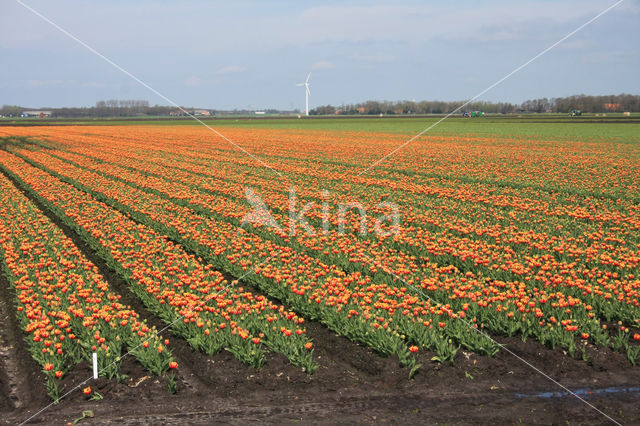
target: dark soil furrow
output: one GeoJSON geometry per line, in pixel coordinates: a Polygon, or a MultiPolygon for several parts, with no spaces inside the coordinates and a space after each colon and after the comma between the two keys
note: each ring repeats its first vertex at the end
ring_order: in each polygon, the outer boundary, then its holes
{"type": "MultiPolygon", "coordinates": [[[[22,193],[68,237],[72,240],[84,256],[88,259],[98,268],[99,272],[109,284],[110,288],[117,293],[122,296],[121,300],[123,304],[131,306],[150,326],[155,326],[159,331],[166,327],[157,317],[147,311],[145,307],[130,290],[126,282],[114,271],[110,268],[104,260],[93,251],[77,233],[60,220],[56,215],[37,199],[31,196],[28,191],[25,191],[20,182],[17,182],[12,176],[4,174],[22,193]]],[[[184,363],[178,352],[185,356],[189,356],[190,348],[187,342],[183,339],[177,336],[172,336],[171,349],[176,355],[177,361],[185,366],[181,370],[181,377],[185,382],[184,384],[189,387],[198,387],[198,375],[187,367],[190,363],[184,363]]]]}
{"type": "Polygon", "coordinates": [[[0,274],[0,400],[0,411],[9,411],[21,408],[31,404],[45,403],[49,401],[44,385],[45,379],[38,365],[30,354],[25,340],[27,336],[21,330],[15,309],[16,299],[14,289],[1,271],[0,274]]]}

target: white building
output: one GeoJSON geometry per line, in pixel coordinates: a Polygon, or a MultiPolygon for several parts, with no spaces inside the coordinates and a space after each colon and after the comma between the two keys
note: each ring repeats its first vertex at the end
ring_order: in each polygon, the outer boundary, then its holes
{"type": "Polygon", "coordinates": [[[23,117],[42,117],[40,118],[52,116],[51,115],[51,111],[39,110],[33,110],[31,111],[24,111],[22,114],[23,117]]]}

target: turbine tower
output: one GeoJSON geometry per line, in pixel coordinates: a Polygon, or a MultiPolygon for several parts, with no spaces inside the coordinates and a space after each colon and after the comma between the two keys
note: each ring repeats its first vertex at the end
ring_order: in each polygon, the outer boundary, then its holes
{"type": "Polygon", "coordinates": [[[305,115],[308,116],[309,114],[309,99],[310,93],[309,84],[309,80],[311,73],[310,71],[305,82],[296,84],[298,86],[304,86],[305,88],[305,115]]]}

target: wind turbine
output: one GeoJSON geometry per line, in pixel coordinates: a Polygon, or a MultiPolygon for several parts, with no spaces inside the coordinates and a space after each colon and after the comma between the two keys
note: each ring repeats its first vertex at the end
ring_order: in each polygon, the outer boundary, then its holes
{"type": "Polygon", "coordinates": [[[308,116],[309,114],[309,97],[310,93],[309,84],[309,80],[311,73],[310,71],[305,82],[296,84],[298,86],[304,86],[306,90],[305,91],[305,115],[308,116]]]}

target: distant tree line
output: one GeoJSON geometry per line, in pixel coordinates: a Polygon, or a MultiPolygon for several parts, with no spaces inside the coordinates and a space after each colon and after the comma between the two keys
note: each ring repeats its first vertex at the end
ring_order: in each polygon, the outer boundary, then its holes
{"type": "Polygon", "coordinates": [[[64,118],[65,117],[121,117],[144,116],[161,116],[168,115],[177,108],[173,107],[156,105],[151,107],[148,101],[144,100],[107,100],[105,101],[98,101],[94,107],[84,108],[58,108],[52,109],[52,116],[64,118]]]}
{"type": "Polygon", "coordinates": [[[166,116],[177,109],[174,107],[156,105],[151,107],[148,101],[144,100],[107,100],[97,102],[94,107],[74,107],[52,108],[26,108],[21,106],[9,105],[4,105],[0,110],[0,115],[7,116],[11,115],[15,116],[19,116],[26,110],[46,110],[52,112],[51,116],[62,118],[71,117],[75,118],[106,117],[157,116],[166,116]]]}
{"type": "MultiPolygon", "coordinates": [[[[640,95],[621,94],[601,96],[576,95],[567,97],[534,99],[525,101],[521,104],[485,102],[473,102],[460,109],[460,112],[477,110],[487,113],[500,113],[504,114],[524,112],[537,113],[549,112],[562,113],[568,113],[572,110],[577,109],[587,113],[626,112],[640,112],[640,95]]],[[[396,114],[447,114],[457,109],[464,101],[371,101],[339,106],[328,105],[316,107],[310,111],[310,115],[353,114],[391,115],[396,114]]]]}
{"type": "MultiPolygon", "coordinates": [[[[329,105],[318,107],[309,111],[310,115],[318,115],[335,114],[336,110],[340,114],[384,114],[388,115],[399,114],[446,114],[454,110],[465,102],[439,101],[399,101],[395,102],[387,101],[367,101],[361,103],[336,107],[329,105]]],[[[507,113],[516,112],[517,106],[507,103],[473,102],[466,106],[464,110],[481,110],[485,112],[496,113],[507,113]]]]}
{"type": "MultiPolygon", "coordinates": [[[[519,104],[500,102],[472,102],[459,111],[482,111],[486,113],[499,113],[503,114],[520,113],[540,113],[545,112],[568,113],[575,109],[588,113],[625,112],[640,112],[640,95],[621,94],[617,95],[598,96],[578,95],[566,97],[532,99],[519,104]]],[[[338,106],[327,105],[314,108],[310,111],[310,115],[328,115],[341,114],[348,115],[367,114],[371,115],[416,114],[446,114],[455,110],[465,102],[441,101],[368,101],[360,103],[338,106]]],[[[52,117],[67,118],[158,116],[184,115],[180,109],[170,106],[150,105],[146,100],[107,100],[98,102],[92,107],[62,108],[39,108],[51,112],[52,117]]],[[[18,117],[25,111],[35,109],[12,105],[4,105],[0,110],[0,115],[18,117]]],[[[242,109],[243,110],[223,111],[208,110],[213,116],[217,112],[226,115],[250,115],[255,111],[242,109]]],[[[292,112],[265,108],[264,112],[272,115],[292,112]]],[[[184,107],[186,111],[197,114],[198,109],[184,107]]]]}
{"type": "Polygon", "coordinates": [[[149,108],[149,102],[145,100],[109,100],[105,101],[98,101],[92,111],[98,116],[111,116],[115,115],[128,116],[139,114],[147,114],[149,108]]]}
{"type": "Polygon", "coordinates": [[[0,115],[7,116],[19,116],[25,109],[24,107],[13,105],[3,105],[3,106],[0,110],[0,115]]]}
{"type": "MultiPolygon", "coordinates": [[[[51,117],[64,118],[93,118],[151,116],[187,116],[186,112],[195,115],[202,115],[202,111],[207,111],[212,115],[219,113],[226,115],[251,115],[255,113],[255,110],[243,109],[236,109],[227,111],[189,107],[160,106],[160,105],[151,106],[147,100],[100,100],[92,107],[34,108],[12,105],[5,105],[0,108],[0,115],[18,117],[24,112],[28,110],[42,110],[51,111],[51,117]]],[[[261,110],[266,114],[272,115],[285,113],[290,114],[294,111],[282,111],[277,109],[269,108],[261,110]]]]}

